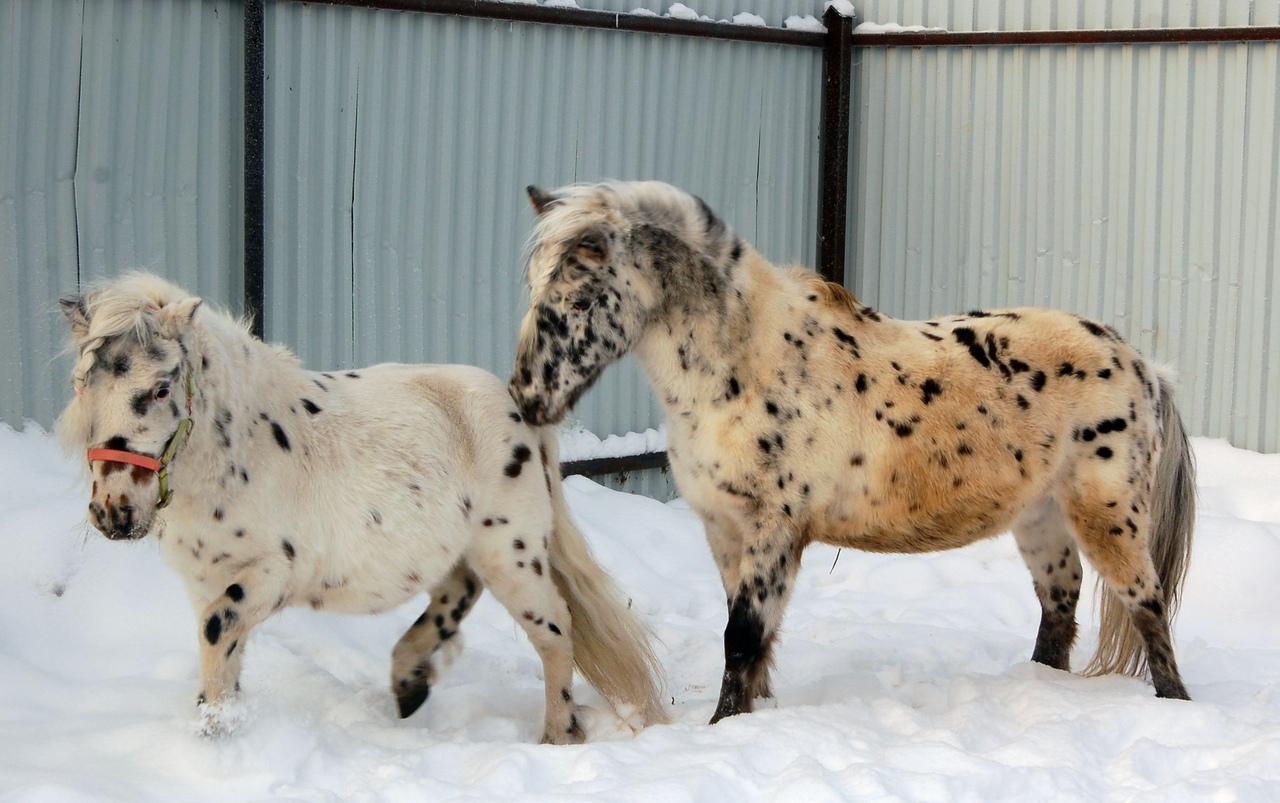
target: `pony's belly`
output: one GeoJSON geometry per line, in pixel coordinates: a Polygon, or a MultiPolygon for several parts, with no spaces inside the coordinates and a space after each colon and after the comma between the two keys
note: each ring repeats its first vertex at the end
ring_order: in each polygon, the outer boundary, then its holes
{"type": "Polygon", "coordinates": [[[430,529],[424,524],[421,530],[400,537],[385,532],[383,542],[375,544],[346,539],[333,544],[331,548],[318,554],[315,565],[298,573],[300,582],[294,596],[294,604],[309,604],[312,608],[351,614],[379,613],[397,606],[422,593],[428,593],[443,580],[462,557],[466,541],[462,533],[442,524],[430,529]]]}
{"type": "Polygon", "coordinates": [[[962,547],[981,539],[996,535],[1000,530],[985,529],[975,532],[971,530],[941,532],[927,528],[895,527],[869,527],[853,531],[846,529],[828,530],[814,539],[825,543],[869,552],[892,553],[917,553],[941,551],[962,547]]]}
{"type": "Polygon", "coordinates": [[[292,604],[340,614],[362,615],[383,613],[408,601],[419,594],[429,592],[431,587],[428,582],[421,582],[416,588],[404,584],[381,586],[369,586],[361,584],[350,584],[345,587],[312,589],[310,593],[293,596],[292,604]]]}
{"type": "Polygon", "coordinates": [[[953,500],[948,504],[932,509],[915,511],[901,510],[880,511],[871,509],[833,517],[829,515],[819,517],[812,528],[814,539],[829,544],[872,552],[897,553],[914,553],[940,551],[962,547],[982,539],[995,536],[1005,532],[1017,517],[1023,506],[989,501],[953,500]]]}

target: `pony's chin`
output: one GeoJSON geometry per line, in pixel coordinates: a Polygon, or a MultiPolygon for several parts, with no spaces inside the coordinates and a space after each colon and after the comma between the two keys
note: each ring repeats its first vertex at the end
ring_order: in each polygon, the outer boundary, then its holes
{"type": "Polygon", "coordinates": [[[112,541],[134,541],[139,540],[145,537],[149,531],[149,527],[142,527],[136,526],[124,531],[101,532],[104,537],[112,541]]]}
{"type": "Polygon", "coordinates": [[[543,416],[542,426],[556,426],[562,423],[568,414],[572,406],[566,405],[554,407],[544,413],[543,416]]]}
{"type": "MultiPolygon", "coordinates": [[[[519,403],[520,415],[525,424],[536,427],[560,425],[571,407],[565,404],[548,405],[540,399],[533,398],[525,400],[519,403]]],[[[513,391],[513,395],[517,395],[519,391],[513,391]]]]}
{"type": "Polygon", "coordinates": [[[532,427],[536,427],[555,426],[560,424],[567,415],[568,409],[566,408],[554,413],[550,413],[540,410],[534,412],[522,413],[522,419],[525,424],[532,427]]]}

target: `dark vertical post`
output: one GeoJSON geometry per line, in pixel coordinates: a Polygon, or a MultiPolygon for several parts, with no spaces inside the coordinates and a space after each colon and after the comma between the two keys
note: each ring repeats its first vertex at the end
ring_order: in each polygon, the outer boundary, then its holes
{"type": "Polygon", "coordinates": [[[244,314],[252,319],[252,333],[261,339],[264,334],[263,311],[265,303],[264,258],[264,215],[265,201],[264,178],[264,108],[265,52],[264,0],[245,0],[244,29],[244,277],[244,314]]]}
{"type": "Polygon", "coordinates": [[[853,20],[830,7],[822,17],[826,28],[824,91],[821,118],[820,213],[817,255],[819,273],[829,281],[843,285],[845,277],[846,231],[848,187],[851,86],[851,63],[853,20]]]}

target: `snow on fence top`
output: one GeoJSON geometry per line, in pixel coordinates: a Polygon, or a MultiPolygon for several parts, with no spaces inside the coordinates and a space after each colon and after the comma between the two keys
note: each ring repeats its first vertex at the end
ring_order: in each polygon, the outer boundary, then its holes
{"type": "Polygon", "coordinates": [[[559,440],[561,462],[569,462],[605,458],[627,457],[666,451],[667,445],[667,428],[665,422],[656,429],[650,428],[641,433],[631,432],[624,435],[609,435],[602,439],[586,429],[581,423],[568,424],[561,430],[559,440]]]}
{"type": "MultiPolygon", "coordinates": [[[[664,17],[687,21],[712,22],[766,28],[771,27],[761,15],[751,12],[739,12],[726,19],[718,19],[702,13],[682,2],[673,2],[663,15],[648,8],[636,7],[629,11],[630,15],[648,17],[664,17]]],[[[826,28],[820,19],[810,14],[787,16],[781,27],[785,29],[821,33],[826,33],[826,28]]],[[[826,0],[824,11],[833,7],[840,15],[851,17],[854,13],[854,8],[848,0],[826,0]]],[[[542,0],[543,7],[591,10],[589,6],[580,6],[576,0],[542,0]]],[[[539,5],[538,0],[502,0],[502,2],[526,5],[539,5]]]]}

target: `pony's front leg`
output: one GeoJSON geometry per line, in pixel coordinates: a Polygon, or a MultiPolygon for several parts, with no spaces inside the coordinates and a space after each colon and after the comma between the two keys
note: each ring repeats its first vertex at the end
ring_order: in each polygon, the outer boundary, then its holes
{"type": "Polygon", "coordinates": [[[780,626],[799,566],[802,542],[790,528],[763,523],[761,529],[746,535],[740,555],[736,586],[728,596],[728,620],[724,635],[725,667],[718,706],[710,722],[714,724],[725,717],[752,711],[752,697],[769,693],[769,677],[774,639],[780,626]]]}
{"type": "Polygon", "coordinates": [[[242,570],[217,598],[205,606],[198,619],[198,635],[201,656],[200,691],[197,700],[201,716],[201,732],[205,735],[217,735],[229,731],[231,723],[223,707],[238,691],[241,659],[249,631],[287,603],[286,585],[287,567],[256,564],[242,570]]]}
{"type": "MultiPolygon", "coordinates": [[[[741,529],[731,518],[710,511],[701,513],[706,538],[721,577],[727,599],[732,607],[732,601],[738,589],[742,571],[743,537],[741,529]]],[[[748,699],[772,697],[768,665],[753,676],[753,685],[745,691],[748,699]]]]}

